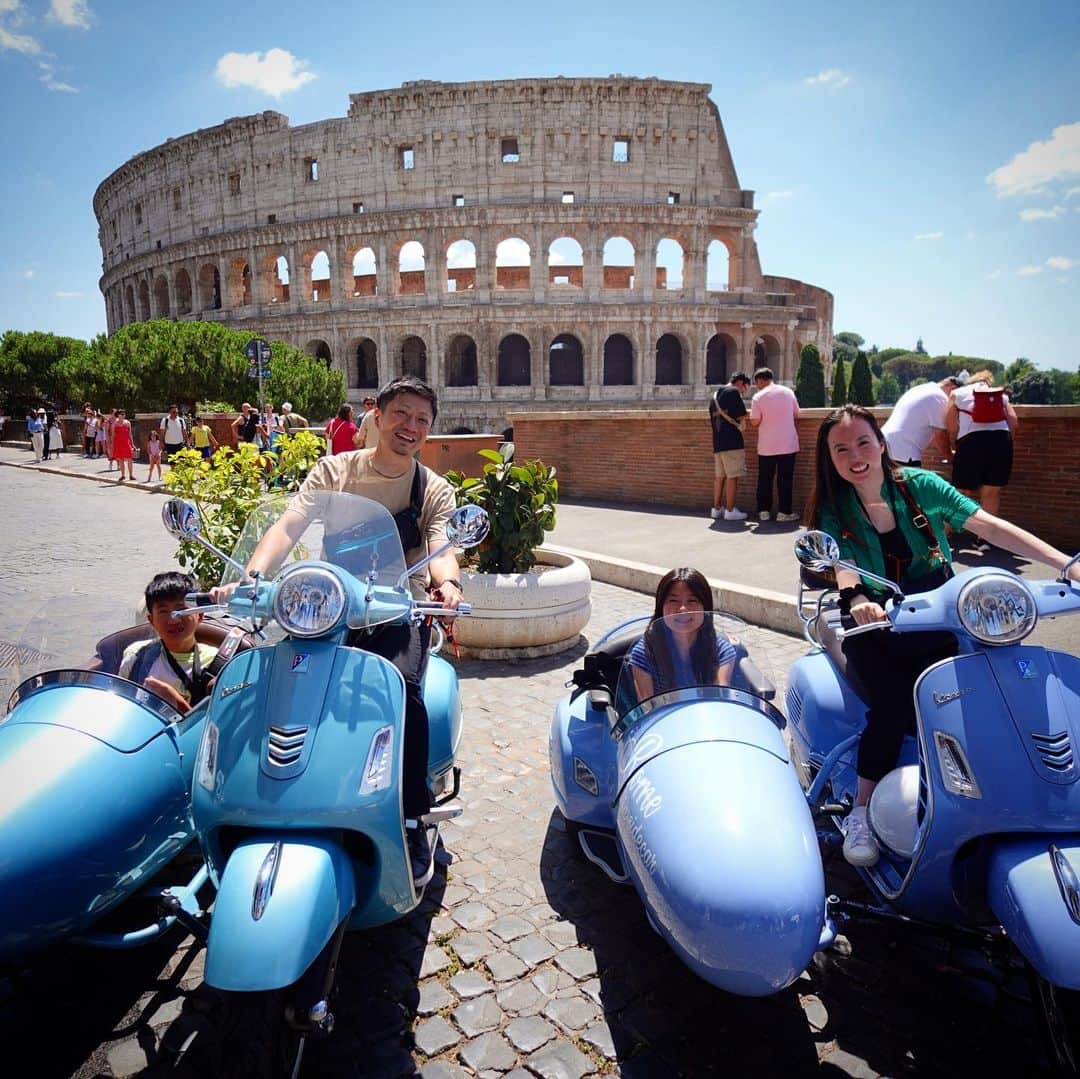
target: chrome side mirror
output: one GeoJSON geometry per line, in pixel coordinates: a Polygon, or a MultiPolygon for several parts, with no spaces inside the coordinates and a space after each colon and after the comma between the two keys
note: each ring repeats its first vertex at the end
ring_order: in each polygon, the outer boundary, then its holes
{"type": "Polygon", "coordinates": [[[811,530],[800,534],[794,542],[795,555],[801,565],[818,572],[831,569],[840,556],[839,546],[836,540],[826,532],[818,530],[811,530]]]}
{"type": "Polygon", "coordinates": [[[195,505],[180,498],[170,498],[164,503],[161,514],[164,527],[174,536],[181,539],[192,540],[198,538],[202,531],[201,518],[195,505]]]}
{"type": "Polygon", "coordinates": [[[452,513],[447,525],[447,537],[454,546],[463,549],[473,548],[483,542],[489,532],[490,524],[488,512],[482,507],[470,503],[459,507],[452,513]]]}

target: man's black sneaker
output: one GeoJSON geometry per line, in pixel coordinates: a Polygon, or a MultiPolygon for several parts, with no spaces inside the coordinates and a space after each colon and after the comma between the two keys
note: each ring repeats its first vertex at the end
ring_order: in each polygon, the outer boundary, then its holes
{"type": "Polygon", "coordinates": [[[406,827],[407,848],[409,854],[414,885],[418,889],[424,887],[430,880],[434,871],[434,861],[426,827],[419,825],[414,828],[406,827]]]}

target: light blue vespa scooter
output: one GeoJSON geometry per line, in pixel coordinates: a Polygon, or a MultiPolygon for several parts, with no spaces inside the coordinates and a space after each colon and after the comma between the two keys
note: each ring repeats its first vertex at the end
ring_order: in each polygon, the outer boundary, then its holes
{"type": "MultiPolygon", "coordinates": [[[[212,879],[218,890],[206,949],[205,981],[234,995],[234,1005],[254,1004],[265,1018],[236,1049],[242,1059],[229,1070],[296,1074],[307,1037],[331,1032],[330,996],[344,931],[377,926],[403,916],[421,901],[424,886],[415,886],[402,819],[404,680],[389,660],[345,643],[349,632],[446,613],[442,604],[414,601],[408,578],[439,551],[407,571],[395,522],[384,506],[354,495],[319,491],[304,511],[304,530],[276,579],[251,581],[243,571],[250,554],[285,506],[276,502],[251,518],[230,561],[224,583],[240,582],[228,605],[233,616],[245,615],[261,626],[273,621],[285,636],[276,643],[240,654],[224,669],[215,686],[195,766],[192,811],[212,879]]],[[[447,661],[432,655],[422,685],[430,726],[429,784],[437,805],[422,821],[434,850],[440,821],[461,812],[442,805],[457,794],[459,774],[454,765],[461,724],[457,677],[447,661]]],[[[487,516],[479,507],[463,507],[454,513],[448,531],[451,545],[472,547],[487,535],[487,516]]],[[[177,534],[203,542],[195,507],[173,499],[164,510],[177,534]]]]}
{"type": "MultiPolygon", "coordinates": [[[[980,569],[961,574],[934,591],[905,598],[895,584],[842,561],[834,538],[812,531],[796,540],[796,556],[811,574],[847,567],[891,592],[886,622],[854,631],[904,633],[949,630],[957,637],[959,654],[931,665],[915,684],[917,736],[906,740],[898,766],[875,787],[867,816],[883,852],[878,864],[859,870],[877,900],[869,906],[842,900],[830,904],[835,917],[879,917],[908,924],[912,921],[1002,945],[1010,940],[1027,963],[1053,1063],[1066,1074],[1076,1074],[1080,1060],[1080,658],[1024,643],[1040,618],[1080,612],[1080,586],[1067,580],[1067,568],[1057,580],[1024,580],[1003,569],[980,569]]],[[[818,590],[816,602],[800,604],[812,651],[793,666],[788,678],[787,707],[793,754],[811,806],[838,826],[856,795],[855,752],[865,715],[864,691],[843,657],[838,614],[827,590],[818,590]]]]}
{"type": "Polygon", "coordinates": [[[753,632],[728,616],[711,616],[713,628],[735,642],[737,658],[729,686],[692,684],[654,695],[646,692],[630,661],[633,646],[647,633],[665,630],[662,619],[639,618],[619,626],[599,641],[574,677],[575,690],[557,705],[550,730],[550,766],[557,805],[586,856],[617,882],[634,884],[652,924],[689,968],[711,984],[742,996],[772,995],[796,980],[818,948],[830,944],[835,934],[826,916],[823,872],[814,825],[783,738],[784,718],[771,703],[776,689],[748,655],[743,643],[753,632]]]}

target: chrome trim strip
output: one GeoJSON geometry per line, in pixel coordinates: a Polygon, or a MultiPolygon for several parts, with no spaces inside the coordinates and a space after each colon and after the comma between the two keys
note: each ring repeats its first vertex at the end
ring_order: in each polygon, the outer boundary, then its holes
{"type": "Polygon", "coordinates": [[[264,859],[258,873],[253,893],[252,912],[252,918],[256,921],[261,920],[273,891],[283,846],[282,841],[278,840],[270,849],[264,859]]]}
{"type": "Polygon", "coordinates": [[[22,682],[12,693],[8,703],[9,713],[20,703],[40,691],[55,686],[81,686],[111,693],[138,704],[155,714],[165,725],[170,726],[182,718],[178,712],[164,700],[142,686],[118,676],[99,671],[91,671],[79,669],[58,669],[31,676],[22,682]]]}
{"type": "Polygon", "coordinates": [[[1080,924],[1080,881],[1074,868],[1063,851],[1055,844],[1050,844],[1048,848],[1052,867],[1064,902],[1071,918],[1075,923],[1080,924]]]}
{"type": "Polygon", "coordinates": [[[719,701],[747,706],[763,714],[780,730],[784,730],[786,721],[782,713],[769,702],[745,690],[733,686],[699,686],[667,691],[650,698],[634,707],[613,725],[611,733],[616,740],[620,740],[630,728],[654,712],[674,704],[701,701],[719,701]]]}

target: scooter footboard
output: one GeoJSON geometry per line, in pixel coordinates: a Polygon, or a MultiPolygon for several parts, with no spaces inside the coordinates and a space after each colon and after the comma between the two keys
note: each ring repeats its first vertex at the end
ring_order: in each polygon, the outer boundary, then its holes
{"type": "Polygon", "coordinates": [[[1080,836],[1072,833],[1061,835],[1050,834],[1002,839],[991,852],[988,876],[988,901],[999,921],[1018,948],[1039,974],[1053,985],[1072,990],[1080,989],[1080,836]]]}
{"type": "Polygon", "coordinates": [[[234,848],[221,875],[207,946],[204,980],[220,990],[244,992],[274,990],[292,984],[305,972],[355,905],[356,886],[351,861],[339,844],[325,837],[293,834],[285,836],[258,836],[234,848]]]}

